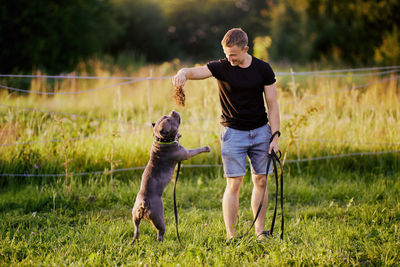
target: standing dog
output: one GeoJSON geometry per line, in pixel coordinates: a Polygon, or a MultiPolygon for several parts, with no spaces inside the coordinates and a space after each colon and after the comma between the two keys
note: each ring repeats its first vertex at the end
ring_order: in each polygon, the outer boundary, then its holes
{"type": "Polygon", "coordinates": [[[145,218],[152,222],[158,232],[158,240],[163,241],[165,231],[164,214],[162,195],[165,188],[171,180],[177,163],[181,161],[186,160],[202,152],[210,152],[210,146],[187,150],[178,143],[180,136],[178,130],[181,119],[179,113],[173,111],[167,116],[163,116],[153,125],[154,139],[150,153],[150,159],[143,173],[139,192],[138,192],[132,212],[133,220],[135,228],[133,243],[139,236],[139,224],[141,219],[145,218]]]}

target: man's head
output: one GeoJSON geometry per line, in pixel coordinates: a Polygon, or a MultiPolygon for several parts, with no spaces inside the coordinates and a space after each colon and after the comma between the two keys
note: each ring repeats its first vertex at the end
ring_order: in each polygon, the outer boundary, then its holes
{"type": "Polygon", "coordinates": [[[246,47],[248,44],[248,38],[246,33],[240,28],[232,28],[234,29],[230,29],[225,35],[221,43],[223,47],[232,47],[236,45],[237,46],[242,49],[246,47]]]}
{"type": "Polygon", "coordinates": [[[233,67],[243,63],[247,54],[248,48],[249,50],[248,43],[248,38],[246,33],[240,28],[233,28],[226,33],[221,43],[226,57],[233,67]]]}

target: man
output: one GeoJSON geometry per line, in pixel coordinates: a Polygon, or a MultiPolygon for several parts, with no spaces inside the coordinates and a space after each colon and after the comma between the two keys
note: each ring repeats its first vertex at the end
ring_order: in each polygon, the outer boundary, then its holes
{"type": "MultiPolygon", "coordinates": [[[[280,129],[280,122],[275,75],[269,64],[248,54],[248,36],[241,28],[233,28],[226,33],[221,43],[226,58],[216,61],[212,61],[204,66],[180,69],[171,82],[176,86],[182,88],[187,80],[196,80],[208,78],[214,76],[218,81],[220,103],[222,108],[221,125],[221,151],[225,176],[227,180],[227,184],[223,198],[223,214],[227,235],[227,243],[231,242],[236,236],[235,229],[239,206],[239,192],[246,170],[246,155],[250,159],[253,183],[254,183],[251,202],[252,211],[255,216],[265,190],[265,195],[261,211],[255,223],[255,234],[260,241],[267,238],[268,232],[264,231],[264,225],[268,196],[266,180],[267,153],[278,152],[278,135],[274,136],[271,145],[269,141],[271,135],[280,129]],[[269,119],[265,110],[263,93],[267,104],[269,119]]],[[[271,167],[269,173],[273,172],[271,167]]]]}

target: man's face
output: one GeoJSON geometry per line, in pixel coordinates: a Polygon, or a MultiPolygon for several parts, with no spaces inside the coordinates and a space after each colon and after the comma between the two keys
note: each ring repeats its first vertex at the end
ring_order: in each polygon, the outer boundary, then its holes
{"type": "Polygon", "coordinates": [[[235,45],[231,47],[223,46],[224,53],[226,57],[232,66],[237,66],[243,63],[245,59],[246,54],[248,49],[248,45],[243,48],[237,47],[239,46],[235,45]]]}

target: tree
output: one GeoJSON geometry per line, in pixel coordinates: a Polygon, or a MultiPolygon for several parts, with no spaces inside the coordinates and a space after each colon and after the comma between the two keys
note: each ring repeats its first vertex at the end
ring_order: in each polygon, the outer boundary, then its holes
{"type": "Polygon", "coordinates": [[[314,44],[314,52],[311,59],[321,59],[321,55],[331,58],[337,58],[353,65],[372,63],[375,48],[381,46],[385,35],[392,32],[395,25],[400,25],[400,2],[396,0],[376,1],[354,0],[356,1],[310,0],[307,12],[310,22],[313,26],[316,32],[316,38],[314,44]]]}
{"type": "Polygon", "coordinates": [[[0,72],[11,72],[30,71],[34,68],[43,69],[50,73],[55,73],[72,69],[78,61],[101,51],[104,45],[113,37],[112,22],[107,13],[110,7],[108,1],[100,0],[66,0],[62,1],[52,0],[32,0],[28,1],[18,0],[6,0],[1,2],[0,7],[0,72]]]}
{"type": "Polygon", "coordinates": [[[117,25],[115,29],[116,36],[106,48],[106,52],[110,53],[115,56],[122,52],[132,52],[144,56],[148,61],[158,62],[169,59],[174,50],[168,39],[168,25],[159,4],[155,1],[143,0],[129,1],[131,0],[119,0],[111,2],[113,3],[112,15],[113,19],[117,25]]]}

